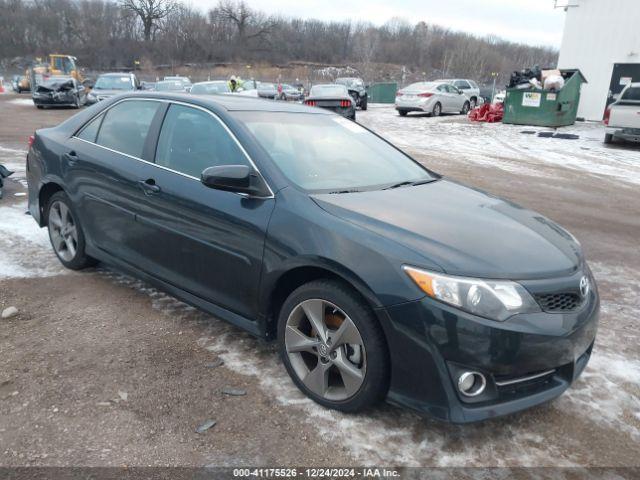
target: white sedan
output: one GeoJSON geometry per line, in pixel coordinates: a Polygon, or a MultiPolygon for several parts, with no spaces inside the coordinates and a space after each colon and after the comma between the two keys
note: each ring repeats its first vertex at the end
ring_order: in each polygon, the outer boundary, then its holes
{"type": "Polygon", "coordinates": [[[463,91],[451,84],[446,82],[419,82],[410,85],[398,91],[396,95],[395,107],[401,116],[405,116],[410,112],[423,112],[431,114],[431,116],[438,116],[442,113],[456,113],[467,114],[470,109],[470,101],[463,91]]]}

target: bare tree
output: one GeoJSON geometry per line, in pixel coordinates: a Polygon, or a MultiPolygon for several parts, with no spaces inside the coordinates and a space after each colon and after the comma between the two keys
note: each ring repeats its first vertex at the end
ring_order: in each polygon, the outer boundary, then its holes
{"type": "Polygon", "coordinates": [[[121,0],[121,4],[124,9],[134,12],[139,18],[142,24],[144,37],[145,42],[149,42],[153,37],[159,22],[164,19],[176,8],[177,4],[171,0],[121,0]]]}

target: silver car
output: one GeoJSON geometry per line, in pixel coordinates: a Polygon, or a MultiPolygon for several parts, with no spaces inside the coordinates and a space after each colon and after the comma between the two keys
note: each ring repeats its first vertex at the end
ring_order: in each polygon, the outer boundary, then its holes
{"type": "Polygon", "coordinates": [[[396,95],[395,107],[401,116],[405,116],[410,112],[422,112],[431,114],[431,116],[438,116],[442,113],[456,113],[467,114],[470,109],[470,100],[463,92],[450,83],[442,82],[419,82],[410,85],[398,91],[396,95]]]}

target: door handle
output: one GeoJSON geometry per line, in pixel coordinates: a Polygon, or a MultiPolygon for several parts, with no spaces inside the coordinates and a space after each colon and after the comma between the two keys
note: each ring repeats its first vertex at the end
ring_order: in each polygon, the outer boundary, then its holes
{"type": "Polygon", "coordinates": [[[69,166],[73,166],[77,163],[79,159],[75,151],[71,151],[67,153],[63,155],[66,160],[69,166]]]}
{"type": "Polygon", "coordinates": [[[145,195],[153,195],[158,193],[162,190],[161,189],[158,185],[157,186],[154,179],[148,178],[150,179],[138,181],[138,183],[141,187],[145,195]]]}

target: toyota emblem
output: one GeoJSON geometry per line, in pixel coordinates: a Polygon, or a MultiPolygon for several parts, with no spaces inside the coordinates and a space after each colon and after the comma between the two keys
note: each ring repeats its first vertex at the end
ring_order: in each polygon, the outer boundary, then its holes
{"type": "Polygon", "coordinates": [[[580,292],[582,297],[585,298],[588,296],[590,288],[590,284],[589,280],[587,276],[583,276],[580,281],[580,286],[579,284],[580,292]]]}

